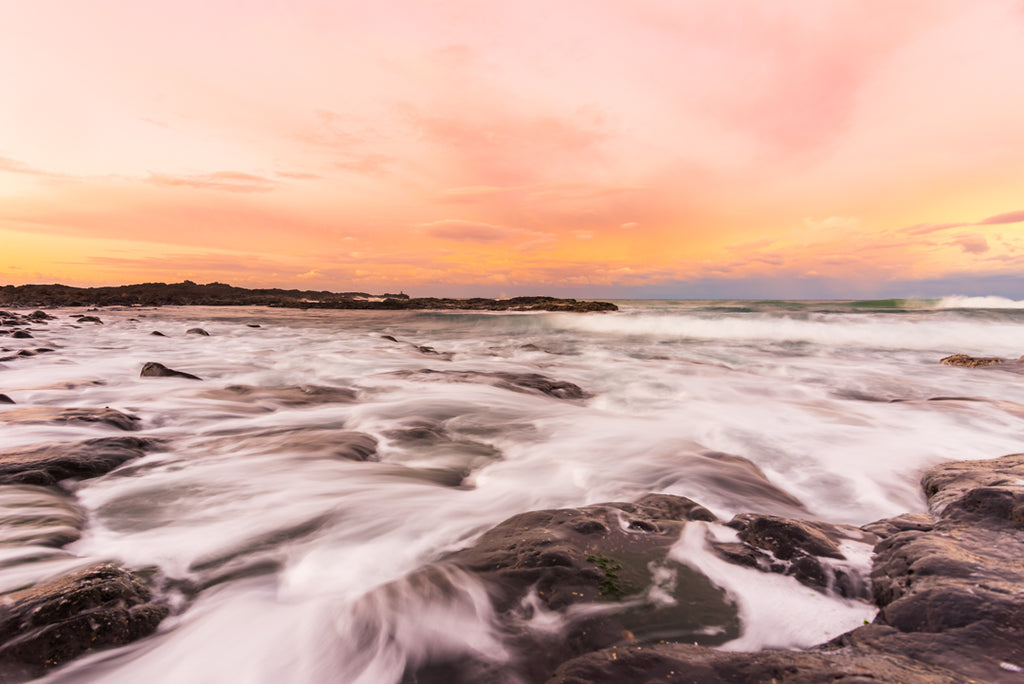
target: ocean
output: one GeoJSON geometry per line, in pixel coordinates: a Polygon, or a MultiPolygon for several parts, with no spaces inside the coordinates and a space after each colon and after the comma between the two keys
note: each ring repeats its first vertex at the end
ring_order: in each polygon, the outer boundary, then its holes
{"type": "MultiPolygon", "coordinates": [[[[856,526],[927,507],[919,483],[923,470],[942,461],[986,459],[1024,450],[1024,379],[1015,364],[969,369],[938,364],[954,352],[1016,360],[1024,353],[1024,302],[995,298],[950,298],[861,302],[621,301],[618,312],[602,314],[333,311],[242,307],[107,308],[93,312],[103,323],[76,323],[76,309],[51,310],[56,319],[35,328],[32,339],[0,339],[7,351],[47,347],[55,351],[0,362],[0,390],[16,401],[0,413],[38,406],[107,407],[139,417],[137,435],[159,441],[159,447],[101,477],[68,483],[86,519],[80,538],[62,549],[11,543],[12,516],[0,519],[0,592],[102,560],[110,559],[150,577],[172,612],[152,638],[82,658],[47,675],[45,682],[397,682],[415,664],[456,653],[500,662],[508,653],[483,589],[467,574],[458,597],[433,596],[408,578],[472,542],[488,529],[519,512],[635,500],[651,492],[689,497],[725,521],[740,512],[768,513],[856,526]],[[203,379],[139,377],[146,362],[157,362],[203,379]],[[770,487],[737,479],[735,456],[759,468],[770,487]]],[[[790,578],[723,563],[707,550],[704,537],[729,533],[722,523],[707,523],[673,547],[673,558],[703,572],[738,604],[743,632],[721,648],[805,647],[822,642],[874,617],[870,603],[812,590],[790,578]]],[[[0,430],[0,449],[121,434],[102,423],[59,424],[13,421],[0,430]]],[[[848,562],[869,573],[871,547],[849,543],[848,562]]],[[[536,629],[558,629],[552,621],[536,616],[536,629]]]]}

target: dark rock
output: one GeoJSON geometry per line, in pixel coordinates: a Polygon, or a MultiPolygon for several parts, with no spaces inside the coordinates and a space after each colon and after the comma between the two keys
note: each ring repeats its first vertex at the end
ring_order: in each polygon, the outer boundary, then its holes
{"type": "Polygon", "coordinates": [[[21,339],[29,339],[33,338],[33,335],[27,331],[23,330],[15,330],[11,335],[12,338],[21,339]]]}
{"type": "Polygon", "coordinates": [[[248,326],[246,327],[255,328],[261,328],[261,326],[260,324],[250,323],[246,325],[248,326]]]}
{"type": "Polygon", "coordinates": [[[97,317],[93,316],[83,316],[77,319],[79,323],[86,323],[86,322],[98,324],[103,324],[102,320],[97,317]]]}
{"type": "Polygon", "coordinates": [[[186,331],[186,334],[189,334],[203,336],[209,336],[210,334],[206,331],[204,329],[196,327],[197,328],[191,328],[186,331]]]}
{"type": "Polygon", "coordinates": [[[245,385],[230,385],[221,389],[208,391],[203,395],[220,400],[269,403],[285,406],[297,406],[333,403],[350,403],[355,401],[357,396],[355,391],[349,388],[311,385],[305,385],[290,387],[261,387],[245,385]]]}
{"type": "MultiPolygon", "coordinates": [[[[908,683],[955,682],[1018,683],[1024,680],[1024,645],[1019,637],[1024,631],[1024,563],[1024,453],[997,459],[944,464],[930,470],[921,480],[934,516],[905,515],[864,526],[865,531],[879,535],[872,577],[875,601],[880,609],[874,623],[854,630],[813,649],[801,652],[770,650],[753,653],[728,653],[681,644],[619,647],[588,654],[562,664],[548,684],[562,684],[663,681],[750,684],[757,682],[903,682],[908,683]]],[[[828,544],[816,538],[815,549],[828,550],[828,544]]],[[[770,539],[764,542],[784,549],[787,544],[770,539]]],[[[811,531],[822,531],[818,522],[811,531]]]]}
{"type": "Polygon", "coordinates": [[[197,376],[186,372],[174,370],[167,367],[162,364],[155,362],[147,362],[143,367],[140,373],[140,377],[178,377],[196,380],[202,380],[197,376]]]}
{"type": "MultiPolygon", "coordinates": [[[[446,566],[481,578],[488,587],[495,610],[504,616],[503,624],[511,626],[534,615],[533,600],[547,610],[561,614],[565,627],[563,634],[541,634],[508,626],[513,660],[501,667],[508,680],[541,681],[562,661],[577,654],[628,641],[653,642],[669,638],[715,646],[739,635],[739,622],[735,607],[725,593],[699,572],[666,557],[688,520],[713,520],[712,513],[686,498],[656,494],[632,503],[608,503],[573,509],[535,511],[514,516],[484,534],[475,544],[448,557],[438,568],[438,577],[447,576],[446,566]],[[647,594],[656,584],[673,595],[676,605],[653,604],[647,594]],[[604,610],[572,610],[584,604],[604,606],[604,610]],[[654,569],[674,579],[662,584],[654,569]]],[[[465,660],[424,663],[407,674],[408,682],[467,681],[483,665],[465,660]]]]}
{"type": "Polygon", "coordinates": [[[151,336],[167,337],[164,333],[155,330],[150,333],[151,336]]]}
{"type": "Polygon", "coordinates": [[[547,684],[644,684],[656,682],[670,684],[814,684],[821,682],[834,682],[842,684],[874,684],[884,682],[907,684],[965,684],[965,680],[954,672],[901,657],[884,657],[854,653],[830,653],[768,650],[754,653],[742,653],[722,651],[681,643],[665,643],[646,646],[618,646],[581,656],[565,663],[547,680],[547,684]]]}
{"type": "Polygon", "coordinates": [[[57,320],[55,316],[50,315],[43,311],[38,310],[28,315],[25,317],[35,321],[57,320]]]}
{"type": "Polygon", "coordinates": [[[38,676],[46,669],[58,666],[96,649],[126,644],[153,633],[159,623],[168,613],[166,606],[150,603],[151,594],[142,582],[126,570],[108,562],[5,596],[0,608],[0,671],[20,671],[23,675],[38,676]]]}
{"type": "Polygon", "coordinates": [[[44,406],[9,410],[0,414],[0,422],[17,423],[45,423],[66,424],[101,423],[122,430],[130,431],[138,429],[139,417],[108,408],[88,408],[44,406]]]}
{"type": "Polygon", "coordinates": [[[14,404],[17,403],[6,394],[0,394],[0,404],[14,404]]]}
{"type": "Polygon", "coordinates": [[[846,560],[838,546],[844,539],[872,543],[876,538],[860,529],[813,521],[797,520],[762,514],[739,514],[726,525],[739,531],[740,544],[713,541],[712,546],[723,559],[742,565],[791,576],[804,584],[820,590],[832,591],[847,598],[871,598],[871,590],[867,577],[831,560],[846,560]]]}
{"type": "Polygon", "coordinates": [[[577,385],[569,382],[556,380],[537,373],[487,372],[471,371],[441,371],[430,369],[422,369],[417,371],[407,370],[392,372],[395,375],[412,379],[457,382],[483,382],[504,389],[520,392],[537,393],[561,399],[584,399],[591,396],[577,385]]]}
{"type": "Polygon", "coordinates": [[[390,335],[381,335],[381,338],[387,340],[398,343],[398,340],[396,338],[390,335]]]}
{"type": "Polygon", "coordinates": [[[72,478],[77,479],[93,477],[106,473],[127,461],[141,456],[155,444],[149,440],[131,437],[93,439],[75,442],[48,442],[25,447],[0,450],[0,484],[27,484],[51,486],[62,480],[72,478]]]}

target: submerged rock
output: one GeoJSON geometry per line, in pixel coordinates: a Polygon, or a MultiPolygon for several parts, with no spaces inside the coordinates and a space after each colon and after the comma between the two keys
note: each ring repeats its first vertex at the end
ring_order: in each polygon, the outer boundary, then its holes
{"type": "Polygon", "coordinates": [[[196,326],[195,328],[191,328],[186,331],[186,334],[196,335],[203,336],[210,336],[210,334],[205,330],[196,326]]]}
{"type": "Polygon", "coordinates": [[[102,320],[97,317],[93,316],[82,316],[78,318],[78,323],[83,323],[88,322],[98,324],[103,324],[102,320]]]}
{"type": "Polygon", "coordinates": [[[155,362],[147,362],[143,367],[140,373],[140,377],[178,377],[196,380],[201,380],[201,378],[189,373],[168,368],[162,364],[155,362]]]}
{"type": "Polygon", "coordinates": [[[587,398],[591,395],[573,383],[556,380],[538,373],[492,372],[421,369],[416,371],[406,370],[396,372],[392,374],[413,379],[471,383],[480,382],[511,391],[542,394],[560,399],[578,400],[587,398]]]}
{"type": "Polygon", "coordinates": [[[123,413],[114,409],[106,408],[90,408],[43,406],[10,410],[0,413],[0,422],[15,423],[47,423],[64,424],[101,423],[121,430],[130,431],[137,430],[140,419],[136,416],[123,413]]]}
{"type": "MultiPolygon", "coordinates": [[[[534,511],[514,516],[484,534],[475,544],[448,557],[440,567],[440,576],[450,575],[442,569],[447,566],[478,577],[487,587],[492,604],[508,631],[506,645],[514,651],[511,661],[500,666],[504,677],[512,673],[526,681],[542,681],[559,663],[575,655],[619,643],[678,639],[689,643],[720,644],[739,635],[737,608],[723,591],[702,574],[667,557],[688,520],[713,520],[714,515],[694,502],[681,497],[654,494],[633,503],[607,503],[572,509],[534,511]],[[529,620],[554,617],[563,630],[539,632],[526,628],[529,620]],[[656,601],[654,596],[660,591],[672,596],[672,601],[656,601]]],[[[467,657],[423,663],[407,674],[407,681],[421,682],[465,681],[488,676],[486,663],[467,657]]]]}
{"type": "Polygon", "coordinates": [[[103,474],[132,459],[140,457],[155,444],[151,440],[132,437],[114,437],[71,442],[51,442],[0,451],[0,484],[27,484],[51,486],[62,480],[72,478],[76,479],[93,477],[103,474]]]}
{"type": "Polygon", "coordinates": [[[19,339],[30,339],[34,337],[30,332],[23,330],[15,330],[11,335],[12,338],[19,339]]]}
{"type": "Polygon", "coordinates": [[[111,563],[103,563],[25,590],[4,595],[0,604],[0,672],[13,672],[11,681],[22,681],[96,649],[126,644],[153,633],[161,620],[169,613],[167,607],[150,602],[152,594],[141,581],[129,572],[111,563]]]}
{"type": "Polygon", "coordinates": [[[6,394],[0,394],[0,404],[14,404],[17,403],[6,394]]]}
{"type": "MultiPolygon", "coordinates": [[[[69,495],[57,489],[27,485],[1,484],[0,489],[0,549],[20,548],[30,551],[32,546],[59,547],[77,540],[86,522],[85,512],[69,495]]],[[[0,566],[8,565],[0,561],[0,566]]],[[[5,590],[0,587],[0,594],[5,590]]]]}
{"type": "Polygon", "coordinates": [[[350,403],[356,400],[356,392],[350,388],[310,385],[275,387],[262,387],[246,385],[229,385],[222,389],[206,391],[203,395],[220,400],[252,402],[264,400],[284,406],[297,406],[333,403],[350,403]]]}

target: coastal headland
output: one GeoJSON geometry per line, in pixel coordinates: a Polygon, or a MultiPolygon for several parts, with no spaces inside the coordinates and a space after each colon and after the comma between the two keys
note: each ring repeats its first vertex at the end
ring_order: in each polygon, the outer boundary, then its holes
{"type": "Polygon", "coordinates": [[[488,298],[415,298],[403,293],[388,293],[376,295],[362,292],[341,292],[241,288],[221,283],[198,284],[187,280],[181,283],[149,283],[119,286],[80,288],[57,284],[9,286],[0,287],[0,306],[12,307],[143,306],[190,305],[215,306],[264,306],[305,309],[386,310],[448,310],[597,312],[618,310],[616,305],[608,302],[584,301],[543,296],[524,296],[498,299],[488,298]]]}

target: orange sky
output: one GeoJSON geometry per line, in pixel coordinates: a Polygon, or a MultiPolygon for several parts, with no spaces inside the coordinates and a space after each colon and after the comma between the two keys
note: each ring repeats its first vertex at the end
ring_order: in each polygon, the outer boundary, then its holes
{"type": "Polygon", "coordinates": [[[1024,1],[782,0],[770,3],[712,0],[547,1],[409,0],[375,3],[328,0],[179,0],[170,4],[117,0],[0,0],[0,284],[51,282],[90,285],[179,280],[317,289],[496,295],[832,297],[988,293],[1024,297],[1024,1]]]}

